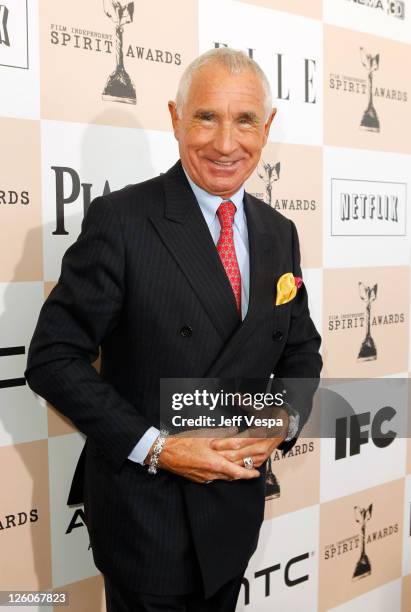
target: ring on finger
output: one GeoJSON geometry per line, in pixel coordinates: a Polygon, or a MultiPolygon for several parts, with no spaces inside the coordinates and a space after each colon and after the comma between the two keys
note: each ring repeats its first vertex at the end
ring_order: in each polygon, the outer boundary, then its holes
{"type": "Polygon", "coordinates": [[[243,458],[243,463],[245,468],[250,470],[254,468],[254,462],[251,456],[248,456],[243,458]]]}

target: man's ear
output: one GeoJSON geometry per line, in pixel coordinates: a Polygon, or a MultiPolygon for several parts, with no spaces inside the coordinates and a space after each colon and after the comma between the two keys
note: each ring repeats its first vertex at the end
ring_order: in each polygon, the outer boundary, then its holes
{"type": "Polygon", "coordinates": [[[264,143],[263,145],[264,147],[267,141],[271,125],[274,118],[277,112],[277,108],[273,108],[264,126],[264,143]]]}
{"type": "Polygon", "coordinates": [[[179,129],[180,117],[178,116],[176,104],[173,100],[168,102],[168,108],[170,113],[174,134],[176,139],[179,140],[179,129]]]}

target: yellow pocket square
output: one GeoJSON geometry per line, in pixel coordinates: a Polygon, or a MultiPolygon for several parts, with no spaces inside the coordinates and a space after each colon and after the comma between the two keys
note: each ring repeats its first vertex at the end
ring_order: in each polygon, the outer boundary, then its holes
{"type": "Polygon", "coordinates": [[[286,303],[292,300],[295,296],[298,290],[302,283],[302,277],[295,277],[290,271],[280,276],[278,280],[277,285],[276,305],[281,305],[286,303]]]}

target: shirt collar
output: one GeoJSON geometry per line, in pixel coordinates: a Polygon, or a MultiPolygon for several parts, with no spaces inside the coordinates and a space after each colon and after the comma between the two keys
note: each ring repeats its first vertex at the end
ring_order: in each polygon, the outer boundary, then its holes
{"type": "MultiPolygon", "coordinates": [[[[194,182],[183,167],[184,172],[197,200],[207,224],[209,227],[214,221],[216,216],[217,210],[221,203],[225,200],[219,196],[211,194],[198,186],[194,182]]],[[[243,201],[245,189],[244,185],[229,199],[236,205],[236,211],[233,223],[239,227],[244,221],[244,208],[243,201]]]]}

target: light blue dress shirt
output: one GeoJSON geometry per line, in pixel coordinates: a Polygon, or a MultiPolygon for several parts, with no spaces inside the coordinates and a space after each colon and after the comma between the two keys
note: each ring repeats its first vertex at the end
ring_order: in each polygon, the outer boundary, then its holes
{"type": "MultiPolygon", "coordinates": [[[[233,227],[235,249],[241,277],[241,301],[242,319],[244,320],[248,309],[249,297],[250,276],[249,265],[249,249],[247,223],[243,204],[244,192],[244,185],[229,199],[235,204],[236,208],[233,227]]],[[[188,181],[193,191],[215,244],[217,244],[220,234],[221,227],[217,214],[217,209],[224,200],[220,197],[209,193],[195,184],[184,169],[188,181]]],[[[150,427],[143,435],[130,454],[128,458],[138,463],[142,464],[160,431],[155,427],[150,427]]]]}

